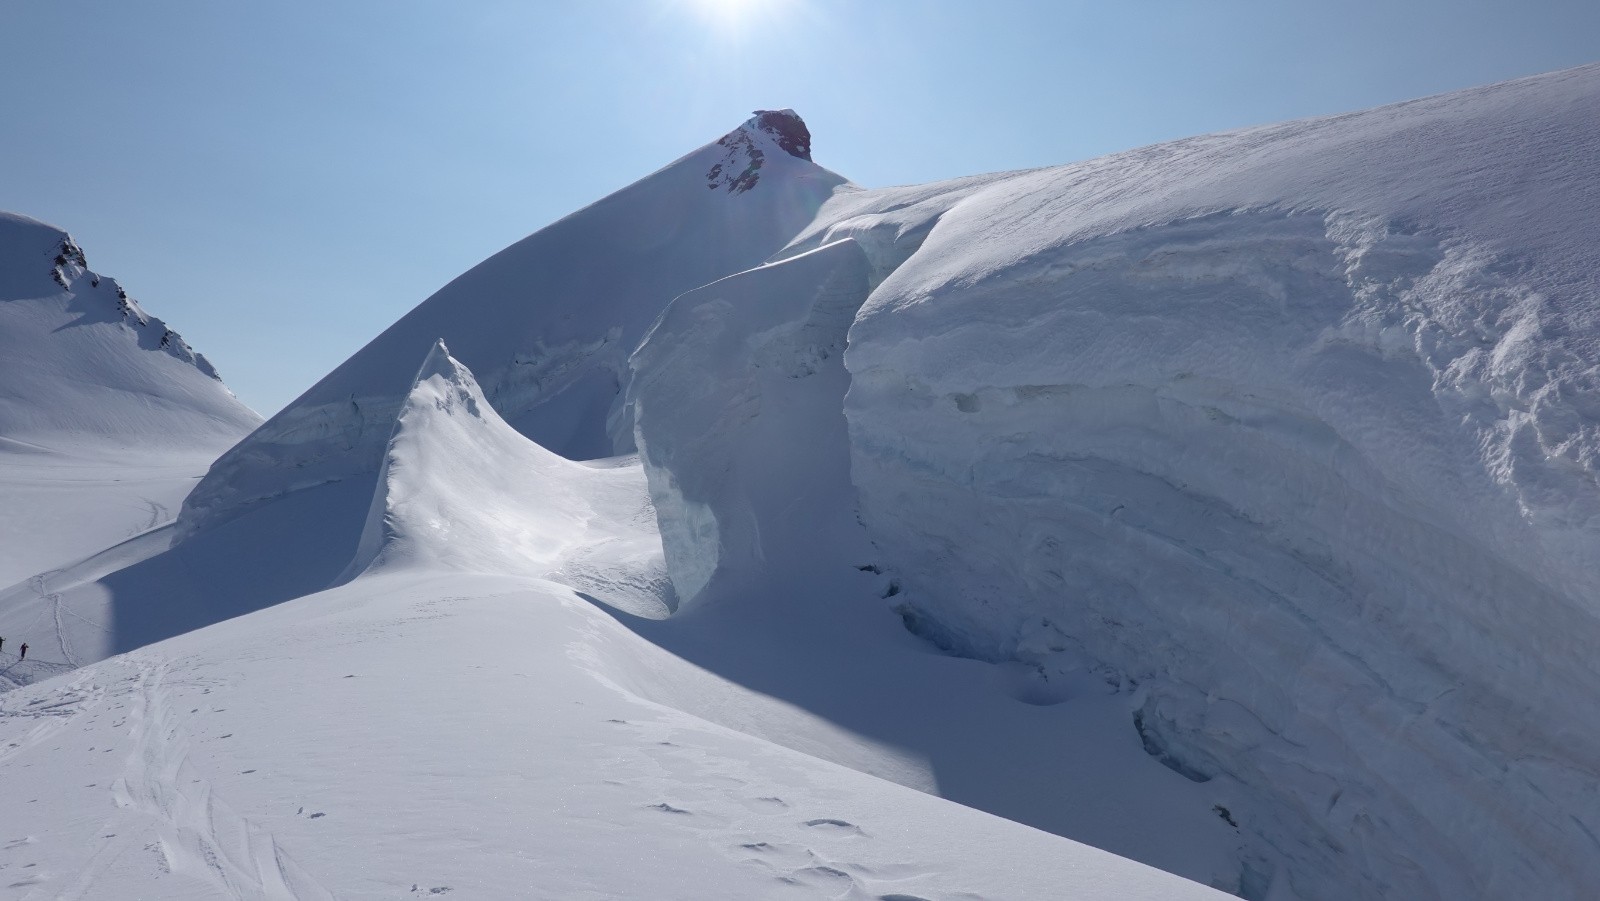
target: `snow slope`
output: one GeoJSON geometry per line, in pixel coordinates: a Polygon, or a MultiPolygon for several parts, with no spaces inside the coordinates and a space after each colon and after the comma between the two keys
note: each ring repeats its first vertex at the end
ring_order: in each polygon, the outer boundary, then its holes
{"type": "Polygon", "coordinates": [[[115,280],[89,271],[82,251],[64,231],[19,215],[0,212],[0,506],[0,586],[99,549],[171,518],[198,476],[214,458],[261,421],[222,385],[212,365],[159,319],[147,315],[115,280]]]}

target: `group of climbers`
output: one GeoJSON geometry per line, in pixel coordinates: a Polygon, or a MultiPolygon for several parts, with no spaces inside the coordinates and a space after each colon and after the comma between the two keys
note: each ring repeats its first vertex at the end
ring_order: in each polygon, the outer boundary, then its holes
{"type": "MultiPolygon", "coordinates": [[[[25,641],[19,646],[19,661],[25,660],[29,646],[25,641]]],[[[0,636],[0,650],[3,650],[5,640],[4,636],[0,636]]]]}

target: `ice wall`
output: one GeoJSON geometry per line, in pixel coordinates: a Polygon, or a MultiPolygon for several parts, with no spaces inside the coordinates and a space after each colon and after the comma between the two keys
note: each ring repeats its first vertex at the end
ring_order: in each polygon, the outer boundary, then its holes
{"type": "Polygon", "coordinates": [[[847,238],[791,258],[734,275],[679,297],[663,315],[633,357],[629,401],[673,580],[681,603],[695,603],[713,593],[759,595],[749,590],[780,572],[796,554],[820,555],[849,525],[853,503],[842,401],[849,379],[842,362],[846,332],[869,291],[870,262],[859,244],[847,238]]]}
{"type": "MultiPolygon", "coordinates": [[[[1243,211],[1106,236],[949,295],[961,312],[931,328],[879,307],[852,332],[850,414],[855,479],[868,529],[905,584],[907,622],[962,654],[1029,661],[1068,648],[1136,684],[1144,699],[1136,720],[1149,750],[1197,780],[1225,773],[1256,789],[1256,800],[1232,813],[1283,861],[1283,874],[1302,897],[1505,897],[1536,886],[1547,896],[1568,897],[1600,878],[1592,831],[1600,824],[1600,725],[1590,711],[1600,692],[1600,671],[1585,648],[1600,640],[1586,569],[1595,556],[1563,557],[1574,530],[1543,536],[1495,472],[1460,398],[1418,349],[1446,326],[1381,320],[1437,302],[1436,286],[1488,277],[1461,271],[1473,254],[1401,233],[1368,243],[1336,216],[1243,211]]],[[[1597,494],[1576,479],[1562,509],[1585,511],[1597,494]]],[[[1561,462],[1530,454],[1519,466],[1558,479],[1561,462]]]]}

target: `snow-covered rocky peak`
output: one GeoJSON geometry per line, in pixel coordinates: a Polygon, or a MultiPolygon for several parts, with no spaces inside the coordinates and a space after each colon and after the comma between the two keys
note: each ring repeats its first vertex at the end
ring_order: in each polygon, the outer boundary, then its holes
{"type": "Polygon", "coordinates": [[[114,445],[149,442],[222,449],[260,421],[222,385],[215,368],[160,319],[150,315],[117,281],[89,270],[83,250],[65,231],[24,216],[0,212],[0,435],[52,447],[88,442],[114,445]]]}
{"type": "Polygon", "coordinates": [[[397,416],[356,555],[340,582],[368,572],[414,567],[547,578],[559,576],[627,609],[646,612],[663,607],[668,583],[641,473],[637,467],[593,466],[564,459],[518,434],[494,411],[470,371],[438,340],[428,353],[397,416]],[[598,555],[626,562],[598,582],[583,562],[598,555]]]}
{"type": "Polygon", "coordinates": [[[716,144],[726,152],[706,171],[707,186],[713,190],[721,188],[733,194],[740,194],[751,189],[760,181],[761,171],[768,161],[769,154],[778,153],[785,154],[807,162],[811,162],[811,135],[803,119],[790,108],[776,111],[759,110],[741,126],[723,137],[716,144]]]}

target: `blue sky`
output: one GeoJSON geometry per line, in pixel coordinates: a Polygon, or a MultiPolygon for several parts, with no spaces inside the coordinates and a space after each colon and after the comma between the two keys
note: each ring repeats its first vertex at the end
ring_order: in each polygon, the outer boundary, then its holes
{"type": "Polygon", "coordinates": [[[209,356],[241,399],[269,415],[450,279],[516,239],[722,135],[758,108],[793,106],[811,125],[816,160],[864,185],[907,183],[973,173],[1063,163],[1185,135],[1366,107],[1600,60],[1600,4],[1590,0],[1348,0],[1338,3],[1238,0],[1088,2],[1013,0],[745,0],[742,13],[717,0],[219,2],[215,0],[11,1],[0,4],[0,206],[66,227],[85,247],[90,261],[209,356]]]}

